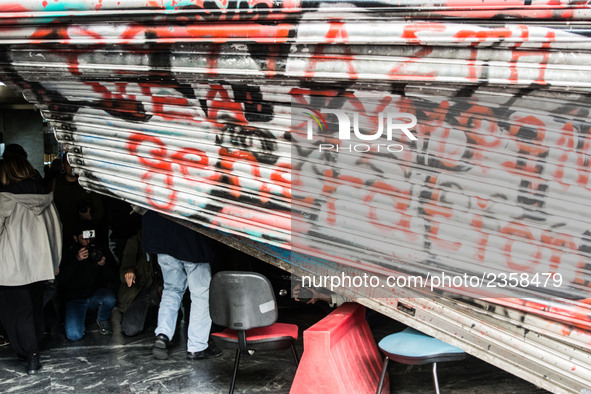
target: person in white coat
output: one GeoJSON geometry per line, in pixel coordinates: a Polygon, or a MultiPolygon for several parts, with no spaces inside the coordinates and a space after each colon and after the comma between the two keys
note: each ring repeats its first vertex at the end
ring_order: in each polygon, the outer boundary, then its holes
{"type": "Polygon", "coordinates": [[[38,173],[23,156],[5,156],[0,162],[0,323],[3,327],[10,343],[19,356],[24,357],[28,360],[27,373],[34,374],[41,368],[38,351],[38,345],[43,335],[43,291],[45,282],[54,279],[60,262],[62,240],[61,225],[53,200],[53,196],[41,182],[38,173]]]}

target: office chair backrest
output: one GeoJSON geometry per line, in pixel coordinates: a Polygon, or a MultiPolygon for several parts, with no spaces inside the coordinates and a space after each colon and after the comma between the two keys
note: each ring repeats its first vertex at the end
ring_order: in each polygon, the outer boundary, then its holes
{"type": "Polygon", "coordinates": [[[210,287],[210,312],[212,320],[215,324],[237,330],[247,330],[252,328],[269,326],[276,322],[278,317],[277,306],[272,286],[269,280],[262,275],[254,272],[230,271],[223,271],[215,274],[212,279],[210,287]]]}

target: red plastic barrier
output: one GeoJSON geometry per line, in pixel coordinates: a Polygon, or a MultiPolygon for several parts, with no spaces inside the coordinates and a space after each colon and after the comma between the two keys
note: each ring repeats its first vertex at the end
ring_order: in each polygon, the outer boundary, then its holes
{"type": "MultiPolygon", "coordinates": [[[[372,393],[376,392],[382,366],[382,358],[365,318],[365,308],[359,304],[351,303],[346,303],[304,332],[304,351],[289,394],[327,394],[372,393]]],[[[389,383],[387,375],[382,393],[389,393],[389,383]]]]}

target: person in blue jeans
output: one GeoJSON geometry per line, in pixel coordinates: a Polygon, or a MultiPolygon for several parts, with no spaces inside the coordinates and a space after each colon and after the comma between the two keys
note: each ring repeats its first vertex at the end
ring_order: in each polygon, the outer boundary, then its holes
{"type": "Polygon", "coordinates": [[[76,227],[73,244],[67,251],[60,265],[59,272],[57,277],[59,289],[65,301],[65,327],[66,337],[72,341],[78,341],[84,337],[86,328],[85,323],[87,311],[97,311],[97,322],[100,334],[107,335],[112,334],[112,327],[110,321],[112,311],[116,303],[116,296],[110,288],[118,281],[116,264],[107,248],[93,244],[93,224],[88,221],[83,221],[76,227]]]}
{"type": "Polygon", "coordinates": [[[175,332],[178,314],[185,291],[189,289],[191,298],[191,302],[187,344],[187,360],[207,359],[221,356],[221,351],[215,347],[208,345],[209,336],[212,323],[209,312],[209,288],[211,277],[210,263],[214,260],[214,253],[206,237],[188,228],[153,211],[147,211],[142,218],[143,251],[156,254],[162,273],[164,286],[158,313],[158,321],[155,333],[156,337],[152,352],[156,359],[168,359],[168,348],[175,332]]]}

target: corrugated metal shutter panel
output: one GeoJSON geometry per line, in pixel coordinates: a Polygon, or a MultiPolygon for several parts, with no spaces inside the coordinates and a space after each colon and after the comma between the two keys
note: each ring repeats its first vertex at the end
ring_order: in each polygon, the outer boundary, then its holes
{"type": "MultiPolygon", "coordinates": [[[[589,303],[590,265],[589,173],[591,64],[590,7],[567,2],[482,3],[442,6],[437,3],[335,2],[324,3],[255,1],[246,3],[181,1],[166,7],[143,1],[105,1],[76,3],[24,1],[16,5],[0,5],[0,77],[35,103],[56,131],[85,187],[212,228],[289,251],[293,243],[291,207],[308,212],[297,238],[310,243],[304,249],[348,272],[377,274],[442,272],[452,275],[503,271],[508,273],[559,272],[567,285],[557,293],[535,288],[532,296],[551,296],[536,303],[498,295],[493,303],[555,321],[550,337],[559,337],[555,327],[566,327],[576,333],[566,341],[588,351],[591,322],[589,303]],[[388,99],[417,116],[416,142],[403,141],[404,152],[374,156],[364,162],[344,152],[332,155],[300,154],[298,135],[292,135],[292,102],[319,109],[342,96],[388,99]],[[305,165],[294,183],[294,169],[305,165]]],[[[571,374],[579,387],[591,362],[577,353],[584,367],[571,374]]],[[[369,296],[400,296],[396,291],[375,289],[369,296]]],[[[300,264],[305,270],[326,269],[316,264],[300,264]]]]}

